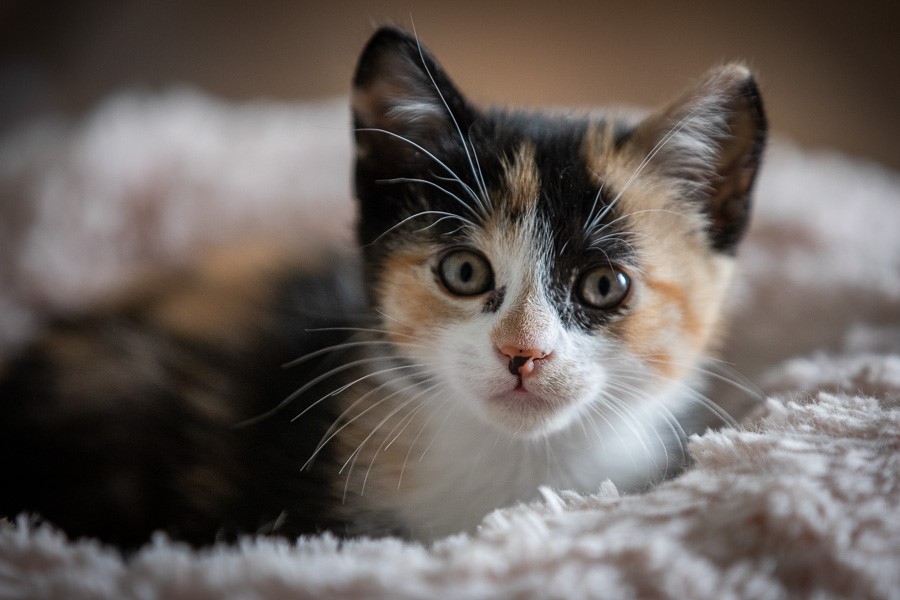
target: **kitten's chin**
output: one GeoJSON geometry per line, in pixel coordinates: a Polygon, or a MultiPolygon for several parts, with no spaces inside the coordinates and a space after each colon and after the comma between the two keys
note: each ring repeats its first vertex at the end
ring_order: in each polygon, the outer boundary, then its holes
{"type": "Polygon", "coordinates": [[[553,399],[522,389],[515,389],[492,395],[486,399],[486,416],[492,425],[510,433],[527,437],[540,437],[557,431],[569,425],[575,417],[577,410],[575,403],[565,400],[553,399]]]}

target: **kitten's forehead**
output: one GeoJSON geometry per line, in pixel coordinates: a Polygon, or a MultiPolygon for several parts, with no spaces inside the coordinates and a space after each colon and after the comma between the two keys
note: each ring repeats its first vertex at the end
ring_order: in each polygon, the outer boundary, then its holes
{"type": "Polygon", "coordinates": [[[607,122],[530,116],[526,122],[508,116],[494,137],[492,150],[499,157],[489,176],[489,193],[494,212],[485,229],[487,245],[483,245],[495,267],[512,275],[503,282],[510,286],[507,296],[515,296],[517,279],[531,281],[558,311],[564,322],[583,329],[590,329],[607,319],[607,315],[586,311],[572,303],[572,290],[578,279],[592,265],[637,265],[636,246],[624,209],[629,203],[620,202],[618,207],[612,204],[612,186],[606,186],[597,144],[621,128],[607,122]]]}
{"type": "Polygon", "coordinates": [[[540,197],[542,176],[538,169],[535,158],[536,146],[533,141],[527,140],[521,142],[513,149],[511,158],[501,158],[502,170],[502,191],[498,194],[503,200],[503,208],[511,215],[534,212],[537,202],[540,197]]]}
{"type": "Polygon", "coordinates": [[[490,133],[494,138],[486,143],[487,151],[499,157],[498,173],[500,178],[497,193],[502,208],[514,214],[528,209],[539,210],[546,219],[587,219],[592,209],[601,208],[608,199],[609,193],[603,194],[605,163],[615,159],[615,153],[627,131],[627,126],[617,121],[595,120],[575,117],[526,114],[499,115],[494,113],[495,124],[490,133]]]}
{"type": "Polygon", "coordinates": [[[622,236],[627,223],[622,219],[629,204],[614,196],[616,185],[609,182],[608,172],[618,169],[617,151],[627,130],[620,122],[559,117],[554,118],[529,115],[525,118],[513,116],[504,118],[497,127],[498,131],[514,132],[497,139],[491,151],[500,157],[496,168],[497,180],[491,194],[497,210],[513,224],[526,213],[532,213],[544,226],[548,235],[572,250],[589,250],[600,232],[611,241],[622,236]]]}

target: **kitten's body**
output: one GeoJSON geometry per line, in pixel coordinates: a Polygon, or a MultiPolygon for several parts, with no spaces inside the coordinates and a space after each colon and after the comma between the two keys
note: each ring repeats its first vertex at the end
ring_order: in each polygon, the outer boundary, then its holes
{"type": "Polygon", "coordinates": [[[221,277],[215,268],[138,291],[118,306],[58,324],[8,369],[0,387],[6,418],[0,428],[2,469],[12,475],[0,499],[0,513],[35,510],[70,531],[135,545],[157,528],[201,544],[228,530],[277,532],[289,535],[329,528],[341,533],[393,533],[423,539],[471,529],[493,508],[535,497],[540,486],[593,491],[608,477],[624,489],[640,489],[674,472],[684,462],[682,425],[675,417],[704,402],[691,386],[716,339],[736,245],[746,225],[749,197],[766,131],[754,81],[742,66],[719,69],[665,110],[638,122],[476,110],[459,94],[431,57],[404,33],[387,28],[376,34],[363,53],[354,83],[362,278],[350,266],[316,271],[269,257],[234,274],[231,261],[221,277]],[[302,357],[283,371],[278,365],[302,357]]]}

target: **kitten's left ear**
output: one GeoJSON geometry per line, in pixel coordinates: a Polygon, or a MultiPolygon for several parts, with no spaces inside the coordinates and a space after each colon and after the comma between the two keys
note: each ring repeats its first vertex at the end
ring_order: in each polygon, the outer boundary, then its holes
{"type": "Polygon", "coordinates": [[[648,159],[647,168],[677,181],[688,196],[698,197],[704,203],[709,219],[709,237],[712,247],[720,252],[732,253],[745,232],[749,219],[752,187],[756,177],[767,135],[767,124],[758,88],[750,71],[742,65],[732,64],[713,70],[666,108],[651,115],[639,125],[628,141],[640,155],[648,159]]]}
{"type": "Polygon", "coordinates": [[[449,143],[458,143],[460,131],[466,132],[474,118],[474,112],[430,53],[409,33],[394,27],[383,27],[375,33],[362,52],[353,81],[352,104],[357,143],[360,155],[388,163],[395,170],[400,162],[407,164],[428,160],[419,146],[436,155],[440,155],[441,147],[449,143]]]}

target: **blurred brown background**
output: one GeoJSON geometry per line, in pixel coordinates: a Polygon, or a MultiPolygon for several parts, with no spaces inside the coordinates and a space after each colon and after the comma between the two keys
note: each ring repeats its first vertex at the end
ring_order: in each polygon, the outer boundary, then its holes
{"type": "Polygon", "coordinates": [[[44,113],[80,114],[120,89],[161,89],[186,83],[227,99],[310,99],[346,93],[357,53],[375,25],[388,22],[408,26],[413,19],[418,33],[469,96],[485,102],[589,106],[607,104],[655,105],[671,96],[710,66],[731,59],[745,59],[759,74],[774,130],[807,146],[834,148],[900,168],[900,19],[893,3],[769,2],[574,2],[362,1],[332,2],[207,0],[203,1],[102,0],[91,2],[0,0],[0,133],[44,113]]]}

